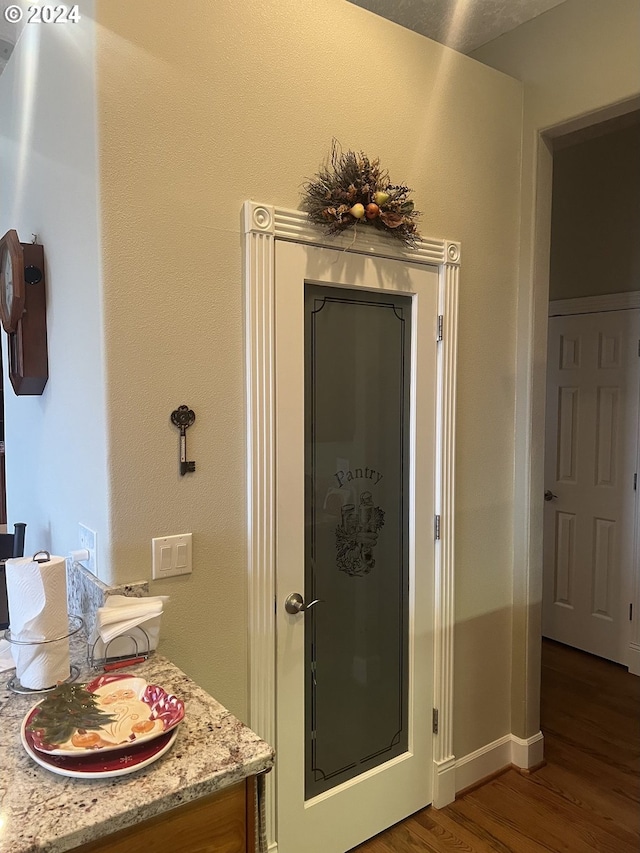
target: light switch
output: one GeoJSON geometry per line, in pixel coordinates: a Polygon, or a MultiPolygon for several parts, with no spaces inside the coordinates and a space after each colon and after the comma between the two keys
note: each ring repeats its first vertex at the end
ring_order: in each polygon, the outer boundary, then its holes
{"type": "Polygon", "coordinates": [[[166,578],[177,575],[192,573],[192,533],[152,538],[152,579],[166,578]]]}

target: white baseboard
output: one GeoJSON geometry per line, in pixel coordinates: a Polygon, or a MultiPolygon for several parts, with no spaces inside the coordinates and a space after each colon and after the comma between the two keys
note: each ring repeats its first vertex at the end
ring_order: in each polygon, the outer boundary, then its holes
{"type": "Polygon", "coordinates": [[[640,675],[640,648],[636,643],[631,643],[628,650],[627,663],[629,673],[637,676],[640,675]]]}
{"type": "Polygon", "coordinates": [[[527,739],[522,739],[511,734],[511,763],[515,766],[521,769],[529,769],[538,765],[544,760],[544,736],[540,730],[537,734],[527,739]]]}
{"type": "Polygon", "coordinates": [[[456,792],[463,790],[511,764],[511,735],[509,734],[497,740],[480,748],[456,761],[456,780],[455,784],[456,792]]]}
{"type": "Polygon", "coordinates": [[[456,762],[454,758],[450,758],[436,764],[433,780],[432,802],[433,808],[442,808],[451,803],[455,800],[456,788],[456,762]]]}
{"type": "Polygon", "coordinates": [[[484,779],[512,765],[522,769],[528,769],[537,765],[543,760],[543,750],[544,742],[542,733],[540,732],[525,740],[511,734],[506,735],[457,760],[455,764],[455,787],[456,793],[478,783],[484,779]]]}

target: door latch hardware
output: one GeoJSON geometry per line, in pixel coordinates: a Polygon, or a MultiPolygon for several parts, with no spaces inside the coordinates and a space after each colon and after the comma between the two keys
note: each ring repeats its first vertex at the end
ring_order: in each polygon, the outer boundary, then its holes
{"type": "Polygon", "coordinates": [[[304,599],[300,593],[295,592],[288,595],[285,601],[285,608],[286,612],[292,615],[295,615],[301,612],[309,610],[319,603],[324,601],[321,599],[316,599],[307,604],[304,603],[304,599]]]}

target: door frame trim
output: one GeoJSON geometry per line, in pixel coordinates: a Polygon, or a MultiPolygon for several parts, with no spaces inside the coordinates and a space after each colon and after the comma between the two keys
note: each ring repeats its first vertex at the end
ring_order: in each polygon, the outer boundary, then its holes
{"type": "MultiPolygon", "coordinates": [[[[412,249],[374,232],[329,237],[310,223],[303,212],[246,200],[243,206],[247,431],[248,555],[248,692],[249,726],[277,749],[276,726],[275,535],[275,308],[275,240],[284,240],[438,267],[439,281],[439,314],[443,314],[443,337],[437,354],[436,511],[441,517],[440,538],[435,544],[434,660],[434,705],[438,710],[438,733],[433,736],[433,806],[442,807],[455,799],[455,759],[453,747],[454,544],[456,376],[459,274],[461,251],[460,242],[438,239],[420,239],[412,249]]],[[[267,831],[270,841],[275,837],[275,798],[268,792],[267,831]]]]}
{"type": "Polygon", "coordinates": [[[548,317],[568,315],[626,310],[640,308],[640,290],[626,292],[555,300],[549,301],[548,317]]]}

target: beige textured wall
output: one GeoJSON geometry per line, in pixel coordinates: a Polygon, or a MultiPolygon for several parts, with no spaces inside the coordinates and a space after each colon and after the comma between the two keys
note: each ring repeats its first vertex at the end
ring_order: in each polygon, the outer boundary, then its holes
{"type": "Polygon", "coordinates": [[[549,299],[563,299],[640,290],[640,128],[640,123],[554,151],[553,160],[553,187],[549,299]]]}
{"type": "Polygon", "coordinates": [[[245,429],[240,206],[246,197],[297,208],[301,183],[315,172],[336,136],[343,145],[379,156],[393,179],[408,181],[423,212],[423,234],[462,240],[463,258],[460,309],[457,583],[456,750],[461,755],[509,732],[515,314],[521,98],[519,83],[341,0],[265,0],[259,3],[193,2],[160,9],[154,0],[99,0],[97,47],[108,386],[112,456],[114,579],[150,576],[150,537],[184,531],[194,533],[194,575],[151,585],[154,591],[172,595],[164,629],[164,650],[241,717],[246,711],[246,594],[245,429]],[[197,461],[197,473],[182,478],[177,475],[177,432],[169,425],[169,412],[183,402],[195,409],[198,421],[188,434],[189,456],[197,461]]]}
{"type": "Polygon", "coordinates": [[[640,3],[636,0],[567,0],[559,6],[476,51],[472,56],[524,82],[521,230],[517,320],[517,347],[514,519],[514,586],[512,699],[512,732],[524,738],[539,730],[540,610],[542,582],[542,535],[545,379],[552,166],[551,152],[539,134],[546,129],[557,135],[638,108],[640,91],[640,51],[637,44],[640,31],[640,3]]]}

